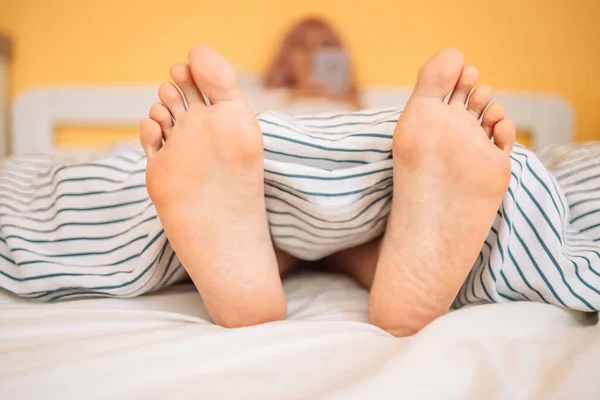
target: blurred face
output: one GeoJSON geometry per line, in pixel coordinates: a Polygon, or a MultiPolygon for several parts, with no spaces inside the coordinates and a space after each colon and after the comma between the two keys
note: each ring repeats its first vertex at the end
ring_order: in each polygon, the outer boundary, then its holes
{"type": "Polygon", "coordinates": [[[304,36],[301,41],[293,45],[291,53],[291,61],[293,69],[293,72],[296,82],[304,82],[308,80],[312,73],[314,56],[317,50],[324,47],[333,47],[337,45],[330,40],[328,40],[327,36],[322,30],[313,29],[304,36]]]}

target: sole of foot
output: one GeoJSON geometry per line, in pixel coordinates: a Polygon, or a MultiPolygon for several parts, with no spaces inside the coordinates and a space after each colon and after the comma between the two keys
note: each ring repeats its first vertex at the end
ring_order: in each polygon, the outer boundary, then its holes
{"type": "Polygon", "coordinates": [[[198,289],[211,316],[217,324],[227,327],[239,327],[284,319],[286,315],[286,302],[279,274],[277,259],[272,243],[267,221],[264,193],[263,147],[261,130],[239,87],[235,71],[229,62],[210,47],[202,45],[194,47],[189,56],[189,63],[174,64],[170,72],[173,81],[162,84],[158,91],[160,101],[151,108],[148,118],[141,123],[140,141],[148,157],[146,175],[147,189],[170,243],[198,289]],[[209,100],[209,106],[205,103],[203,93],[209,100]]]}
{"type": "Polygon", "coordinates": [[[476,86],[480,75],[477,69],[464,63],[463,55],[456,49],[446,49],[427,61],[420,70],[414,91],[395,128],[393,142],[394,168],[393,172],[394,188],[392,208],[387,227],[381,246],[370,297],[369,321],[397,336],[413,334],[447,311],[481,250],[510,181],[510,154],[515,138],[515,125],[506,118],[503,107],[495,103],[490,105],[492,90],[486,85],[476,86]],[[448,102],[443,101],[451,93],[448,102]]]}

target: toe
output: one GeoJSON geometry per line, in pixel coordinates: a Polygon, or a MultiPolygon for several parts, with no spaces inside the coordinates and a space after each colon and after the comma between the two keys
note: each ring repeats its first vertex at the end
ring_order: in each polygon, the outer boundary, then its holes
{"type": "Polygon", "coordinates": [[[186,111],[184,101],[182,95],[174,84],[170,82],[165,82],[161,84],[158,90],[158,95],[161,102],[165,105],[172,116],[176,118],[186,111]]]}
{"type": "Polygon", "coordinates": [[[510,119],[506,118],[497,123],[494,128],[493,132],[494,144],[499,148],[507,153],[511,153],[516,137],[516,129],[514,123],[510,119]]]}
{"type": "Polygon", "coordinates": [[[163,104],[159,103],[155,103],[151,108],[149,112],[149,117],[157,123],[161,129],[161,135],[166,141],[171,133],[172,129],[174,125],[173,120],[171,114],[163,104]]]}
{"type": "Polygon", "coordinates": [[[147,118],[141,121],[139,136],[142,147],[144,151],[149,158],[155,155],[159,151],[162,146],[162,134],[160,125],[152,119],[147,118]]]}
{"type": "Polygon", "coordinates": [[[505,118],[505,113],[504,109],[502,105],[498,103],[493,103],[486,109],[483,115],[482,122],[482,126],[489,138],[490,138],[491,140],[494,128],[497,123],[505,118]]]}
{"type": "Polygon", "coordinates": [[[493,94],[492,90],[489,86],[485,85],[481,85],[474,90],[469,99],[468,106],[468,111],[477,119],[479,119],[491,100],[493,94]]]}
{"type": "Polygon", "coordinates": [[[455,88],[450,98],[449,103],[450,105],[457,106],[464,108],[468,97],[471,92],[477,83],[480,75],[478,70],[474,66],[466,65],[463,69],[455,88]]]}
{"type": "Polygon", "coordinates": [[[205,45],[198,45],[191,50],[189,57],[190,66],[193,78],[199,88],[208,98],[212,104],[223,102],[235,101],[244,99],[234,68],[225,58],[210,47],[205,45]]]}
{"type": "Polygon", "coordinates": [[[456,49],[450,48],[442,51],[426,62],[419,71],[417,83],[414,90],[413,95],[431,98],[436,98],[442,100],[451,92],[456,85],[463,69],[464,61],[463,55],[456,49]]]}
{"type": "Polygon", "coordinates": [[[190,105],[198,103],[202,104],[203,102],[201,93],[194,81],[188,63],[179,63],[172,66],[170,71],[170,75],[176,85],[180,88],[184,95],[186,102],[190,105]]]}

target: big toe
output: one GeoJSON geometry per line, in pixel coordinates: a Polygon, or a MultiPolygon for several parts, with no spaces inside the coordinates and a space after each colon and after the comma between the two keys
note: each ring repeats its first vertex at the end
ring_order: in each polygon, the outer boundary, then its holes
{"type": "Polygon", "coordinates": [[[453,48],[448,48],[440,52],[426,62],[419,71],[417,83],[413,92],[415,95],[424,97],[435,98],[442,100],[453,90],[458,81],[464,66],[464,57],[461,52],[453,48]]]}
{"type": "Polygon", "coordinates": [[[198,45],[191,50],[189,57],[189,61],[192,74],[195,82],[203,93],[206,95],[212,104],[241,100],[245,99],[238,82],[236,73],[233,67],[224,57],[209,46],[205,45],[198,45]]]}

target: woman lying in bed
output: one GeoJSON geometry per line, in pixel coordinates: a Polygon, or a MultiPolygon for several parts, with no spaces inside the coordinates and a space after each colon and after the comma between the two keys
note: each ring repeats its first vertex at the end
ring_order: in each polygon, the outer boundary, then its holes
{"type": "Polygon", "coordinates": [[[454,49],[443,50],[422,65],[411,99],[403,108],[295,117],[275,112],[253,115],[229,63],[210,47],[202,45],[191,50],[188,63],[175,64],[171,70],[172,82],[159,86],[160,103],[155,104],[141,126],[140,137],[146,156],[134,151],[107,156],[92,163],[71,163],[45,156],[13,160],[0,170],[0,236],[0,287],[25,297],[48,301],[85,296],[137,296],[186,278],[189,273],[215,322],[229,328],[285,319],[286,301],[281,279],[303,260],[321,259],[330,269],[348,274],[370,290],[368,321],[399,337],[417,332],[450,308],[476,302],[538,301],[583,311],[597,311],[600,307],[600,193],[600,166],[596,153],[560,165],[555,172],[561,187],[535,155],[514,143],[515,129],[500,104],[490,104],[492,92],[486,85],[475,87],[480,74],[454,49]],[[211,102],[205,105],[202,92],[211,102]]]}
{"type": "Polygon", "coordinates": [[[499,103],[489,105],[492,93],[487,85],[475,86],[480,75],[474,67],[464,64],[462,53],[453,49],[441,51],[422,66],[412,97],[398,118],[383,111],[296,118],[262,115],[260,127],[244,98],[231,65],[210,47],[200,45],[190,52],[189,64],[176,64],[171,71],[174,84],[166,83],[159,88],[161,103],[155,105],[141,127],[141,140],[148,157],[147,187],[170,242],[196,285],[216,323],[230,327],[250,325],[286,318],[286,302],[280,278],[296,267],[300,259],[312,259],[325,248],[326,262],[335,270],[345,272],[370,289],[369,321],[398,336],[413,334],[447,311],[469,275],[468,295],[464,302],[514,300],[544,301],[583,310],[598,310],[600,281],[593,271],[600,270],[598,246],[583,234],[577,238],[588,253],[587,264],[565,250],[569,237],[579,229],[564,230],[568,220],[563,200],[550,174],[532,154],[521,148],[512,153],[516,130],[499,103]],[[297,134],[305,135],[303,155],[289,151],[282,163],[268,160],[273,132],[288,143],[298,143],[297,134]],[[386,193],[379,213],[361,225],[343,225],[367,212],[376,193],[386,193]],[[357,166],[353,168],[315,168],[319,158],[357,166]],[[393,170],[393,176],[374,183],[365,177],[386,170],[393,170]],[[271,235],[271,231],[287,223],[297,234],[271,235]],[[327,193],[327,187],[342,181],[346,191],[327,193]],[[275,197],[278,205],[265,203],[265,188],[274,186],[267,198],[275,197]],[[388,147],[382,150],[374,138],[383,138],[388,147]],[[211,105],[203,104],[201,91],[210,99],[211,105]],[[175,85],[181,89],[190,108],[186,106],[175,85]],[[343,203],[334,199],[350,195],[343,203]],[[378,236],[386,223],[385,235],[378,236]],[[290,217],[277,221],[277,215],[290,217]]]}
{"type": "Polygon", "coordinates": [[[330,24],[320,18],[309,18],[297,24],[286,34],[279,49],[264,78],[264,86],[266,91],[263,95],[272,106],[268,108],[297,113],[360,110],[360,103],[357,85],[354,78],[354,69],[348,52],[340,36],[330,24]]]}

